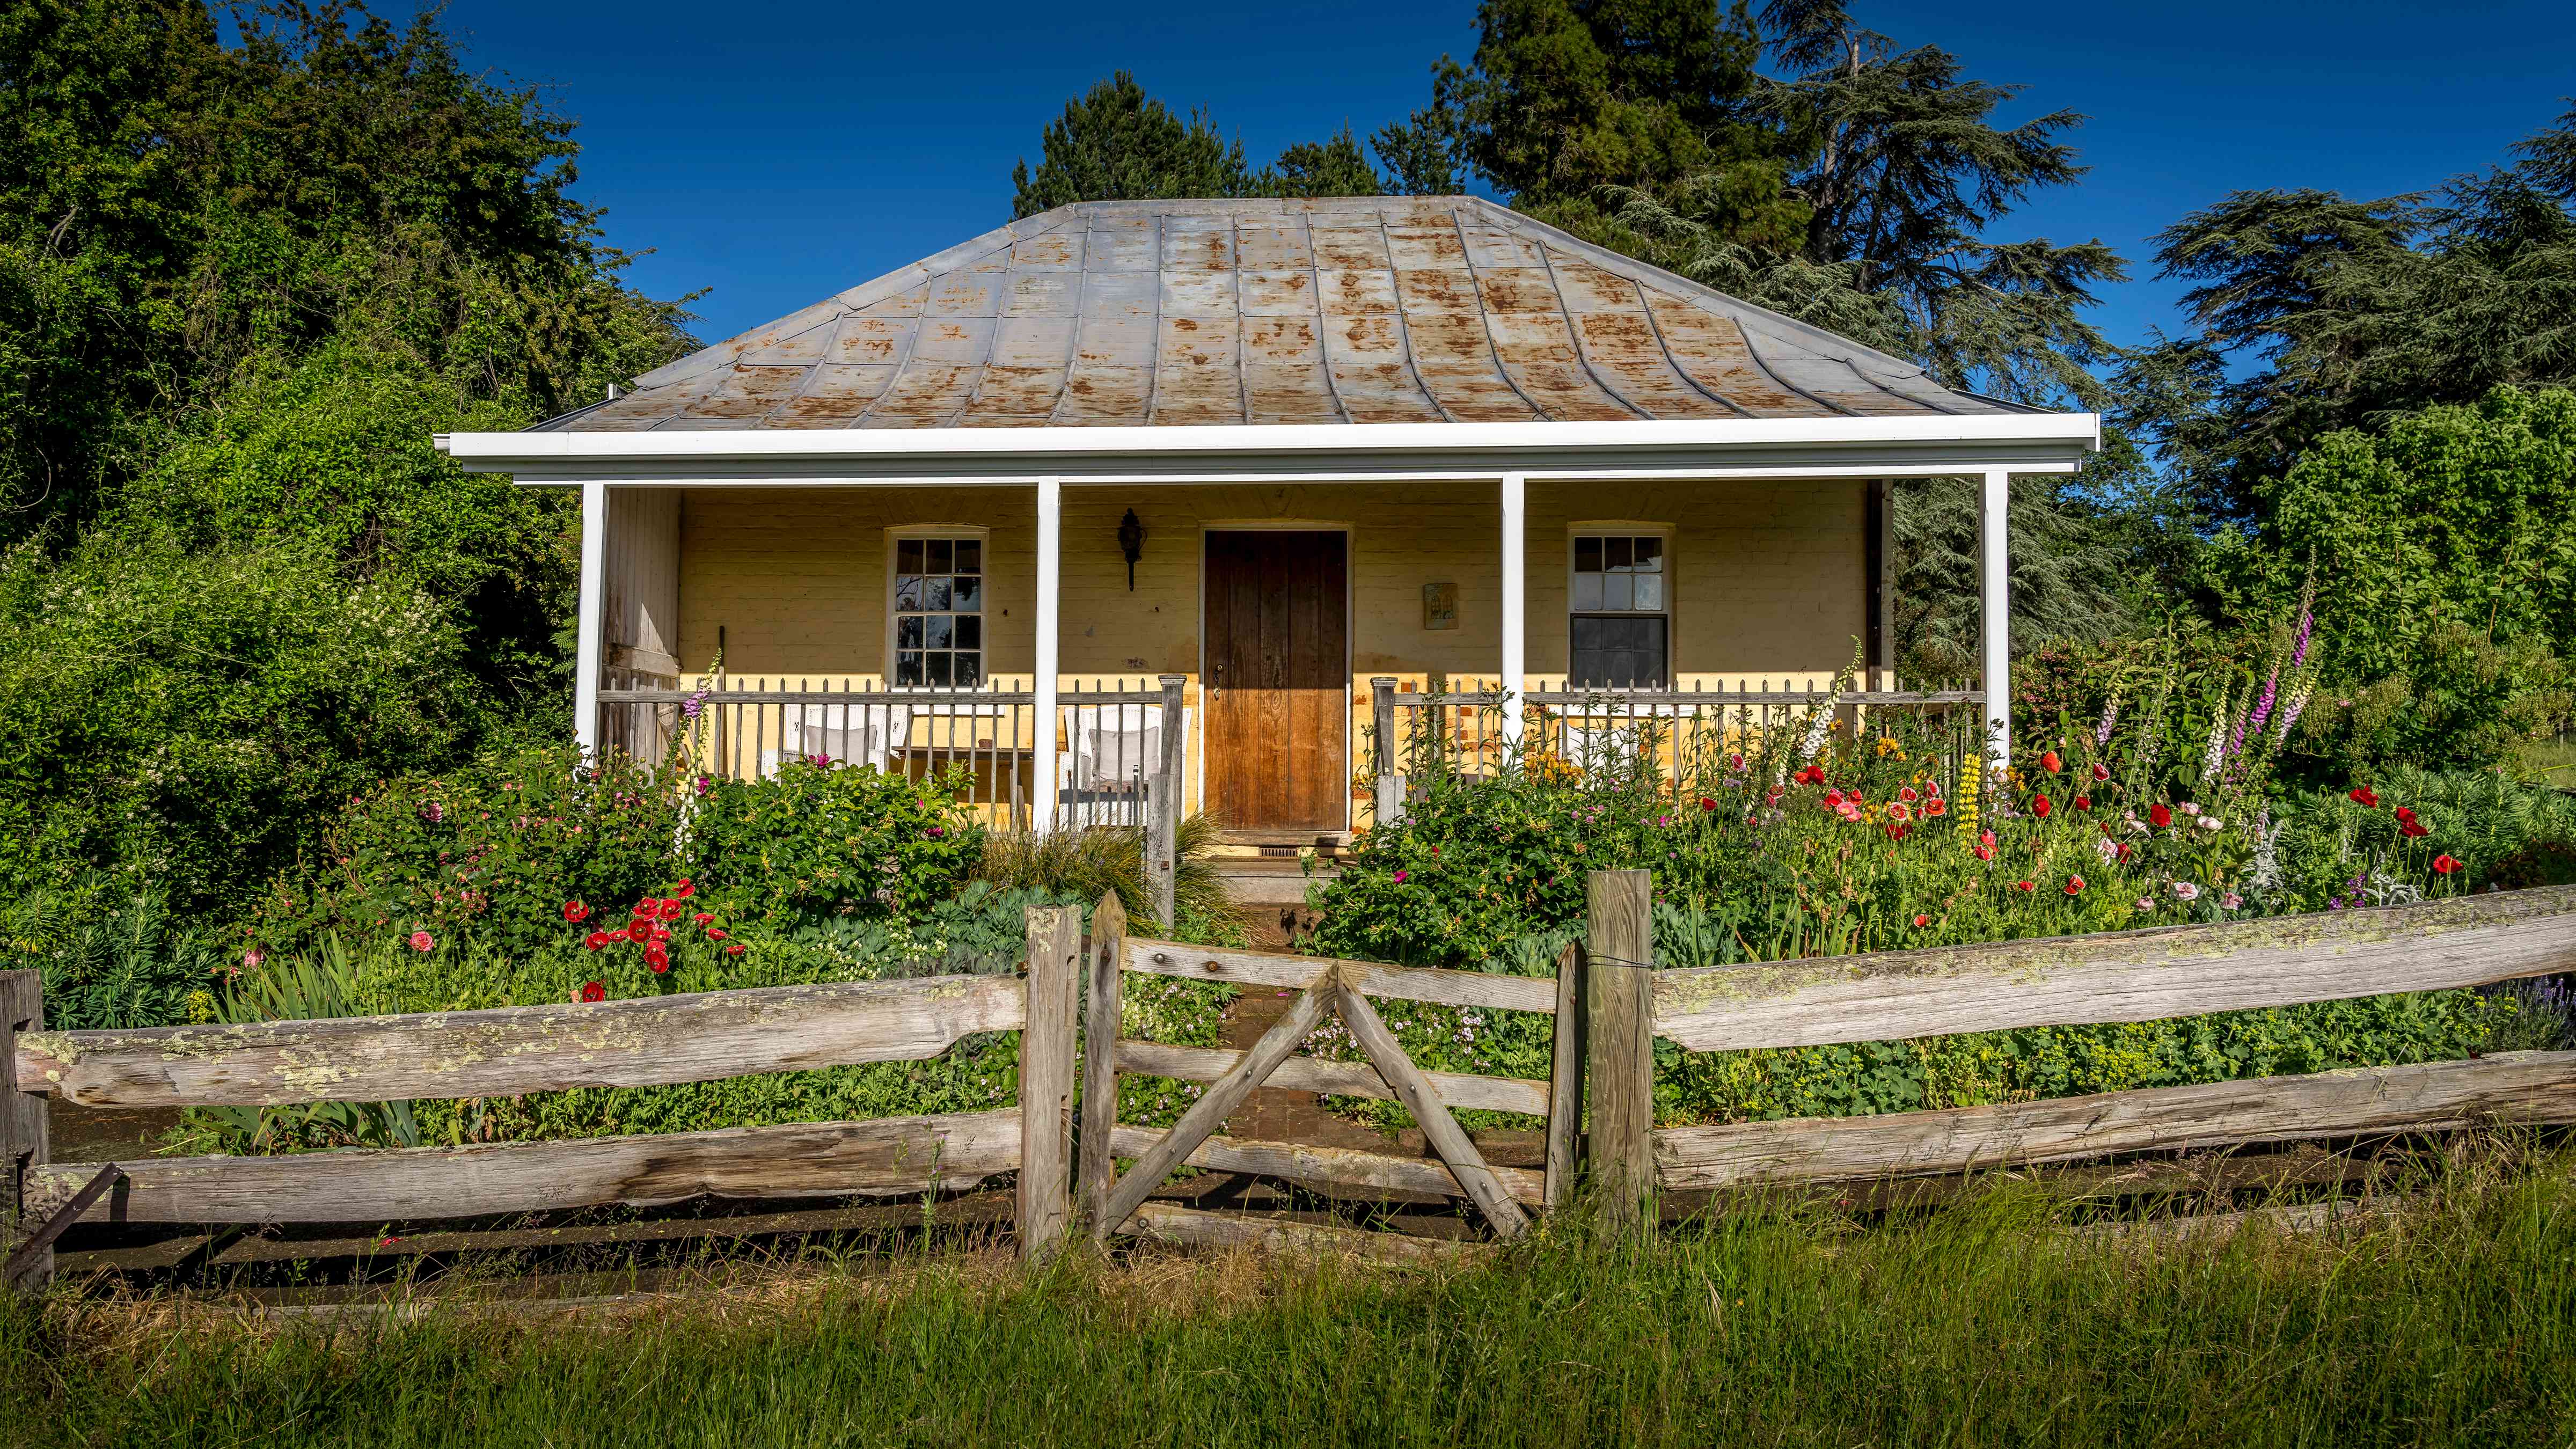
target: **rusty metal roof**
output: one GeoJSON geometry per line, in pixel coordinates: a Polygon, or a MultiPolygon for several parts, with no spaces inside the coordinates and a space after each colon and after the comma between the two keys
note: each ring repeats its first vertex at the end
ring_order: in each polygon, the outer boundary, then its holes
{"type": "Polygon", "coordinates": [[[1917,366],[1592,245],[1481,198],[1103,201],[1065,206],[1014,223],[646,374],[627,395],[539,425],[540,430],[601,431],[1520,421],[1994,414],[2024,410],[1938,386],[1917,366]]]}

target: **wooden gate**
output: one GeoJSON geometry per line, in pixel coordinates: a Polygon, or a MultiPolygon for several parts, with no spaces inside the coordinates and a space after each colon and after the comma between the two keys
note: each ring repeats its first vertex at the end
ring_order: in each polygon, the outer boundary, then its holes
{"type": "Polygon", "coordinates": [[[1526,1231],[1530,1208],[1560,1204],[1571,1189],[1583,1093],[1582,952],[1569,946],[1554,979],[1396,966],[1126,937],[1123,912],[1112,897],[1095,911],[1087,975],[1082,1126],[1076,1171],[1082,1210],[1096,1239],[1136,1227],[1179,1236],[1211,1215],[1146,1202],[1171,1171],[1185,1165],[1465,1198],[1473,1203],[1498,1239],[1526,1231]],[[1555,1015],[1554,1062],[1550,1081],[1427,1072],[1410,1059],[1370,1002],[1372,996],[1555,1015]],[[1183,1047],[1118,1038],[1123,976],[1132,972],[1245,986],[1288,987],[1298,993],[1283,1016],[1247,1051],[1183,1047]],[[1260,1086],[1272,1082],[1296,1089],[1401,1101],[1419,1124],[1437,1160],[1358,1150],[1223,1137],[1216,1131],[1260,1086]],[[1547,1119],[1545,1172],[1490,1166],[1450,1111],[1460,1106],[1526,1113],[1547,1119]],[[1207,1082],[1207,1090],[1168,1131],[1119,1125],[1117,1075],[1121,1069],[1207,1082]],[[1368,1056],[1364,1063],[1299,1056],[1298,1048],[1327,1015],[1337,1015],[1368,1056]],[[1116,1172],[1117,1158],[1134,1159],[1128,1173],[1116,1172]]]}

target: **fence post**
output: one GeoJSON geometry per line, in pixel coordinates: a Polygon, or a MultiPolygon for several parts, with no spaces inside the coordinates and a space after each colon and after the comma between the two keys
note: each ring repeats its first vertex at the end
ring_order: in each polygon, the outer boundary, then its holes
{"type": "Polygon", "coordinates": [[[1116,1180],[1111,1140],[1119,1118],[1115,1051],[1121,1023],[1125,913],[1114,891],[1105,894],[1093,913],[1084,1009],[1081,1125],[1075,1190],[1085,1219],[1097,1223],[1116,1180]]]}
{"type": "Polygon", "coordinates": [[[1186,728],[1183,698],[1186,676],[1166,673],[1159,678],[1162,692],[1159,762],[1153,783],[1147,827],[1147,874],[1155,908],[1164,931],[1173,932],[1176,900],[1178,838],[1183,814],[1183,784],[1185,776],[1186,728]]]}
{"type": "Polygon", "coordinates": [[[1018,1237],[1023,1258],[1033,1260],[1051,1251],[1067,1231],[1070,1216],[1071,1120],[1081,948],[1079,912],[1071,907],[1030,908],[1026,912],[1027,1002],[1020,1057],[1022,1150],[1017,1199],[1018,1237]]]}
{"type": "MultiPolygon", "coordinates": [[[[48,1163],[47,1099],[32,1092],[22,1092],[17,1077],[16,1035],[41,1030],[43,1025],[41,975],[33,970],[0,972],[0,1261],[4,1261],[22,1236],[38,1225],[24,1222],[25,1181],[35,1168],[48,1163]]],[[[18,1282],[30,1293],[41,1293],[50,1283],[54,1267],[51,1247],[42,1250],[18,1282]]]]}
{"type": "Polygon", "coordinates": [[[1587,1075],[1591,1177],[1602,1194],[1604,1212],[1612,1226],[1629,1227],[1648,1220],[1655,1186],[1652,1146],[1653,1083],[1651,875],[1643,870],[1596,871],[1587,876],[1586,1027],[1590,1047],[1587,1075]]]}
{"type": "Polygon", "coordinates": [[[1401,778],[1397,770],[1396,680],[1390,677],[1373,677],[1370,682],[1372,690],[1374,754],[1373,826],[1391,825],[1401,818],[1403,809],[1401,778]]]}
{"type": "Polygon", "coordinates": [[[1564,1206],[1572,1195],[1584,1109],[1584,1055],[1587,1045],[1584,1027],[1586,958],[1582,945],[1570,944],[1557,958],[1557,985],[1549,1111],[1546,1128],[1544,1194],[1546,1206],[1552,1210],[1564,1206]]]}

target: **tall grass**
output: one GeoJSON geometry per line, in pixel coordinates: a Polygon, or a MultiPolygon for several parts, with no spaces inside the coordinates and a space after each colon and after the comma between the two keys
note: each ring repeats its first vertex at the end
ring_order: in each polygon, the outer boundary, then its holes
{"type": "Polygon", "coordinates": [[[1456,1445],[2332,1445],[2564,1443],[2576,1410],[2576,1194],[2566,1158],[2448,1188],[2377,1226],[2292,1238],[2259,1225],[2215,1244],[2142,1233],[2108,1240],[2067,1232],[2029,1190],[1991,1192],[1967,1206],[1873,1227],[1811,1208],[1743,1209],[1653,1244],[1608,1250],[1568,1233],[1466,1271],[1400,1272],[1234,1257],[1098,1263],[1078,1254],[1036,1275],[988,1260],[923,1259],[875,1277],[829,1276],[807,1292],[575,1324],[446,1314],[353,1328],[265,1330],[114,1305],[0,1316],[0,1421],[57,1446],[115,1443],[613,1444],[1456,1445]]]}
{"type": "MultiPolygon", "coordinates": [[[[1143,831],[1133,828],[1099,828],[1048,832],[994,832],[987,834],[984,855],[973,875],[1003,888],[1040,888],[1073,893],[1089,903],[1114,890],[1131,919],[1140,923],[1157,919],[1146,876],[1143,831]]],[[[1221,831],[1221,823],[1203,813],[1182,820],[1176,840],[1175,913],[1179,925],[1205,925],[1226,919],[1230,904],[1211,857],[1221,831]]]]}

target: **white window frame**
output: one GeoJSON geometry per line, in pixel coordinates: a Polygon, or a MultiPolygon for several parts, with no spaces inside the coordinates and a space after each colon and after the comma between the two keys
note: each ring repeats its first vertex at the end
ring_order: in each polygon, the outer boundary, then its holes
{"type": "Polygon", "coordinates": [[[883,621],[880,668],[881,678],[888,692],[904,694],[946,694],[961,690],[988,690],[994,688],[992,623],[998,612],[992,605],[993,555],[989,526],[961,524],[923,523],[886,528],[882,572],[883,621]],[[897,683],[897,626],[896,583],[900,545],[906,541],[928,540],[977,541],[983,561],[984,599],[977,612],[981,639],[976,651],[982,659],[982,677],[975,686],[901,685],[897,683]]]}
{"type": "Polygon", "coordinates": [[[1661,615],[1665,621],[1666,675],[1660,687],[1667,690],[1676,688],[1677,662],[1682,650],[1676,559],[1677,528],[1671,523],[1637,520],[1578,520],[1567,525],[1564,547],[1564,638],[1566,645],[1564,680],[1568,689],[1581,687],[1575,679],[1573,625],[1578,615],[1661,615]],[[1661,543],[1663,598],[1659,610],[1578,609],[1575,603],[1576,541],[1585,537],[1655,538],[1661,543]]]}

